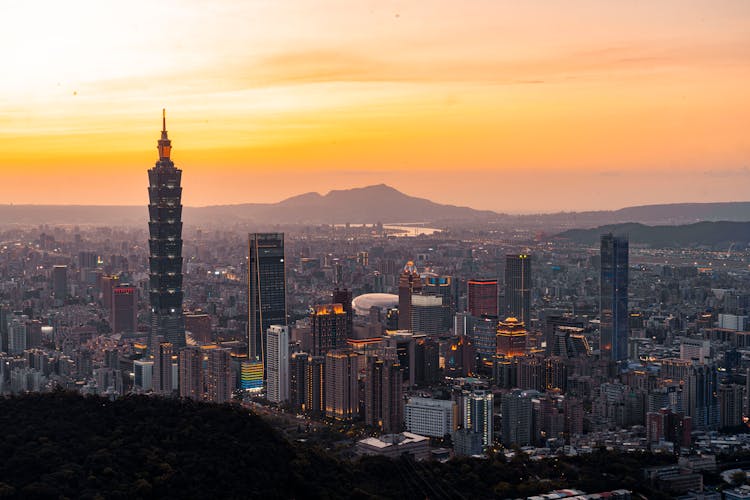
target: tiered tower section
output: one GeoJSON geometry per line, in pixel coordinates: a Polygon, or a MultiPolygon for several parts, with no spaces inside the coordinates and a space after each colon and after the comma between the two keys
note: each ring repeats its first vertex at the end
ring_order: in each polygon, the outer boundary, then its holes
{"type": "Polygon", "coordinates": [[[149,243],[151,326],[149,348],[161,337],[178,348],[185,345],[185,332],[182,308],[183,297],[182,250],[182,238],[181,169],[176,168],[170,157],[171,151],[171,142],[166,131],[165,114],[163,110],[163,126],[158,144],[159,158],[154,167],[148,171],[149,183],[149,243]]]}

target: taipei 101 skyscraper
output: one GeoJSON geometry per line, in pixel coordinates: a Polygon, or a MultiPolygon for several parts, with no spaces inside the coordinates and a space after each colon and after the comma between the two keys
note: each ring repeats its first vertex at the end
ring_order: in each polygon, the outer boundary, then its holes
{"type": "Polygon", "coordinates": [[[182,308],[183,297],[182,250],[182,238],[181,169],[176,168],[170,157],[171,145],[166,128],[165,113],[163,109],[163,126],[158,144],[159,158],[154,167],[148,171],[149,183],[149,245],[151,325],[149,340],[149,349],[160,336],[176,348],[185,347],[185,332],[182,308]]]}

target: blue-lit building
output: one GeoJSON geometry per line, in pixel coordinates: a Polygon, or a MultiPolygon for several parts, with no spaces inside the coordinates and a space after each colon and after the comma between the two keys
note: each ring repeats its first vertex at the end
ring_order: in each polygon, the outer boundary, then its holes
{"type": "Polygon", "coordinates": [[[601,236],[600,306],[600,350],[602,359],[614,361],[622,361],[627,359],[629,322],[628,307],[628,262],[629,244],[626,236],[615,236],[610,233],[601,236]]]}
{"type": "Polygon", "coordinates": [[[259,361],[253,361],[243,360],[241,363],[241,371],[240,388],[244,390],[260,391],[263,387],[263,364],[259,361]]]}

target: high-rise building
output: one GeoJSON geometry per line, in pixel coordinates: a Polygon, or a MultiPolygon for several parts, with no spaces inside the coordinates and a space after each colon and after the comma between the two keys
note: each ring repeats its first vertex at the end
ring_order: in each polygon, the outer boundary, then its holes
{"type": "Polygon", "coordinates": [[[465,377],[476,372],[474,358],[475,360],[475,350],[469,337],[461,335],[450,340],[446,352],[444,360],[445,374],[447,377],[456,378],[465,377]]]}
{"type": "Polygon", "coordinates": [[[171,142],[168,137],[163,115],[163,126],[158,144],[159,159],[153,168],[148,171],[149,183],[149,265],[150,269],[149,280],[151,315],[151,328],[149,344],[150,349],[156,337],[162,337],[178,349],[185,346],[184,323],[182,307],[183,300],[182,247],[182,238],[181,169],[176,168],[170,157],[171,151],[171,142]]]}
{"type": "Polygon", "coordinates": [[[410,386],[416,385],[416,372],[414,368],[415,362],[415,355],[416,339],[425,337],[421,335],[414,335],[407,331],[396,331],[394,332],[388,332],[383,338],[384,358],[397,360],[402,371],[402,381],[410,386]]]}
{"type": "Polygon", "coordinates": [[[146,392],[153,389],[154,361],[135,360],[133,363],[134,381],[134,387],[142,391],[146,392]]]}
{"type": "Polygon", "coordinates": [[[495,316],[485,316],[474,319],[472,330],[470,336],[477,358],[477,367],[481,370],[486,370],[491,367],[497,351],[498,318],[495,316]]]}
{"type": "Polygon", "coordinates": [[[403,330],[411,330],[412,326],[411,310],[412,306],[412,295],[422,292],[422,282],[414,262],[409,261],[405,266],[399,278],[398,291],[399,300],[398,307],[398,329],[403,330]]]}
{"type": "Polygon", "coordinates": [[[271,325],[266,334],[267,344],[266,350],[267,356],[266,360],[267,380],[267,399],[278,404],[289,400],[289,369],[290,365],[289,361],[289,330],[287,326],[275,325],[271,325]]]}
{"type": "Polygon", "coordinates": [[[499,356],[512,357],[525,355],[527,347],[527,331],[524,324],[515,317],[510,317],[498,323],[496,333],[496,354],[499,356]]]}
{"type": "Polygon", "coordinates": [[[305,407],[306,412],[316,416],[323,415],[326,409],[326,388],[324,383],[325,379],[325,366],[326,358],[323,356],[312,356],[308,358],[306,375],[305,379],[306,383],[305,398],[306,398],[305,407]]]}
{"type": "Polygon", "coordinates": [[[0,305],[0,352],[4,352],[8,353],[8,345],[9,341],[8,336],[8,321],[11,315],[10,308],[4,305],[0,305]]]}
{"type": "Polygon", "coordinates": [[[430,295],[438,295],[443,297],[443,304],[451,309],[451,316],[455,309],[457,301],[457,288],[454,280],[452,276],[437,276],[429,275],[424,277],[423,282],[423,293],[430,295]]]}
{"type": "Polygon", "coordinates": [[[335,288],[332,294],[332,304],[341,304],[346,315],[346,338],[353,338],[353,318],[354,314],[352,302],[352,291],[345,288],[335,288]]]}
{"type": "Polygon", "coordinates": [[[415,384],[420,385],[428,385],[438,382],[440,378],[439,368],[439,342],[425,338],[420,338],[415,341],[415,360],[414,364],[415,380],[415,384]]]}
{"type": "Polygon", "coordinates": [[[119,283],[119,276],[102,276],[100,280],[100,284],[102,299],[102,306],[106,309],[111,309],[112,305],[112,301],[113,291],[119,283]]]}
{"type": "Polygon", "coordinates": [[[518,390],[502,395],[501,405],[502,413],[502,443],[507,447],[513,444],[520,446],[526,446],[532,444],[532,400],[525,392],[518,390]]]}
{"type": "Polygon", "coordinates": [[[168,342],[158,342],[155,349],[154,356],[153,391],[158,394],[167,395],[171,395],[173,386],[172,375],[172,367],[173,345],[168,342]]]}
{"type": "Polygon", "coordinates": [[[219,403],[225,403],[231,400],[233,387],[234,388],[231,358],[231,352],[229,349],[217,348],[208,351],[208,360],[206,376],[206,396],[208,401],[219,403]]]}
{"type": "Polygon", "coordinates": [[[89,251],[81,251],[78,256],[78,260],[79,268],[84,269],[92,269],[97,267],[98,263],[98,257],[97,253],[89,251]]]}
{"type": "Polygon", "coordinates": [[[426,295],[436,295],[442,298],[443,318],[441,327],[442,331],[448,331],[452,326],[454,314],[455,314],[458,302],[456,281],[450,276],[428,276],[423,279],[423,293],[426,295]]]}
{"type": "Polygon", "coordinates": [[[718,396],[719,390],[718,375],[716,367],[711,365],[693,363],[685,384],[687,393],[686,415],[692,417],[692,425],[695,430],[717,430],[720,425],[720,410],[718,396]]]}
{"type": "Polygon", "coordinates": [[[494,433],[494,412],[493,408],[494,402],[494,397],[492,392],[483,390],[474,390],[464,398],[463,424],[465,428],[482,435],[482,443],[484,447],[492,446],[494,433]]]}
{"type": "Polygon", "coordinates": [[[415,333],[421,333],[433,335],[444,333],[448,330],[444,328],[446,323],[444,315],[446,311],[443,307],[443,297],[437,295],[413,294],[411,297],[411,307],[410,311],[411,319],[411,325],[410,330],[415,333]]]}
{"type": "Polygon", "coordinates": [[[389,359],[383,360],[373,356],[368,356],[366,362],[365,387],[365,402],[364,407],[366,424],[376,427],[387,433],[400,432],[403,420],[403,391],[401,367],[398,361],[389,359]]]}
{"type": "Polygon", "coordinates": [[[68,268],[67,265],[54,265],[52,272],[53,290],[55,299],[64,301],[67,297],[68,290],[67,275],[68,268]]]}
{"type": "Polygon", "coordinates": [[[623,236],[614,236],[610,233],[601,236],[600,306],[600,351],[602,359],[613,361],[622,361],[627,359],[627,347],[629,325],[628,308],[628,238],[623,236]]]}
{"type": "Polygon", "coordinates": [[[342,305],[343,304],[331,304],[316,306],[311,314],[310,322],[311,328],[311,334],[313,343],[312,354],[316,356],[325,356],[328,352],[345,346],[347,338],[347,314],[342,305]]]}
{"type": "Polygon", "coordinates": [[[245,359],[240,362],[240,389],[256,392],[263,390],[263,375],[264,367],[262,362],[257,360],[253,361],[245,359]]]}
{"type": "Polygon", "coordinates": [[[306,380],[307,368],[309,357],[308,353],[299,352],[291,355],[290,364],[290,395],[289,399],[290,403],[296,410],[304,407],[306,403],[306,380]]]}
{"type": "Polygon", "coordinates": [[[405,406],[404,419],[405,427],[407,431],[420,435],[441,438],[448,434],[452,434],[457,429],[457,416],[458,414],[456,402],[451,400],[439,400],[428,398],[412,397],[405,406]]]}
{"type": "Polygon", "coordinates": [[[331,350],[325,356],[325,413],[327,417],[342,420],[348,420],[353,418],[357,415],[359,408],[359,386],[358,382],[361,355],[348,349],[331,350]]]}
{"type": "Polygon", "coordinates": [[[531,323],[530,307],[531,305],[531,293],[532,281],[531,256],[526,254],[510,254],[506,256],[505,279],[505,292],[506,316],[517,318],[528,327],[531,323]]]}
{"type": "Polygon", "coordinates": [[[27,347],[27,323],[28,317],[22,316],[9,315],[7,322],[8,334],[8,354],[21,354],[27,347]]]}
{"type": "Polygon", "coordinates": [[[468,300],[467,309],[472,316],[479,317],[483,315],[494,316],[498,316],[498,279],[472,279],[467,282],[467,294],[468,300]]]}
{"type": "Polygon", "coordinates": [[[265,333],[271,325],[287,325],[285,264],[284,259],[284,233],[250,233],[248,239],[248,270],[247,274],[248,286],[248,351],[249,359],[264,361],[265,333]]]}
{"type": "Polygon", "coordinates": [[[650,412],[646,414],[646,437],[649,443],[657,443],[661,441],[668,441],[674,443],[676,448],[689,447],[691,443],[692,419],[679,413],[674,413],[670,408],[662,408],[655,412],[650,412]]]}
{"type": "Polygon", "coordinates": [[[720,416],[721,420],[720,425],[721,428],[728,428],[742,425],[743,421],[743,408],[744,386],[737,384],[722,384],[719,389],[720,416]]]}
{"type": "Polygon", "coordinates": [[[137,288],[126,285],[121,285],[112,290],[112,307],[110,311],[110,317],[112,333],[120,333],[127,332],[132,333],[137,331],[137,288]]]}
{"type": "Polygon", "coordinates": [[[195,346],[188,346],[180,351],[178,356],[179,370],[179,389],[180,397],[191,399],[198,401],[203,399],[204,390],[203,377],[203,354],[200,348],[195,346]]]}

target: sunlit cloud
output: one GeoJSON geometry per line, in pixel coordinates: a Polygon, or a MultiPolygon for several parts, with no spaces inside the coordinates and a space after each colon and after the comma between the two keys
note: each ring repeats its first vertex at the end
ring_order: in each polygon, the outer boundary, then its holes
{"type": "Polygon", "coordinates": [[[411,193],[454,203],[520,211],[659,201],[659,190],[638,186],[646,173],[662,171],[703,184],[706,193],[684,188],[673,192],[713,199],[730,196],[722,179],[747,164],[750,144],[745,130],[750,114],[745,86],[750,77],[750,4],[742,1],[649,3],[559,2],[328,2],[301,0],[297,2],[133,2],[125,6],[100,2],[15,2],[0,17],[0,45],[12,48],[2,53],[4,74],[0,84],[0,165],[6,180],[2,194],[19,202],[32,201],[40,194],[60,202],[106,202],[102,187],[116,184],[118,196],[126,203],[143,202],[143,170],[153,162],[161,108],[166,106],[175,159],[197,183],[185,192],[187,203],[267,201],[308,190],[373,182],[399,183],[425,190],[411,193]],[[471,182],[490,177],[500,183],[532,173],[539,186],[524,200],[489,197],[488,206],[471,195],[471,182]],[[572,188],[617,179],[623,183],[616,196],[568,198],[564,189],[545,191],[543,185],[572,188]]]}

